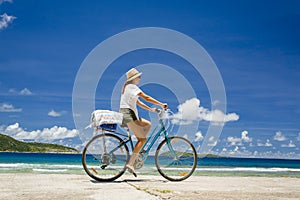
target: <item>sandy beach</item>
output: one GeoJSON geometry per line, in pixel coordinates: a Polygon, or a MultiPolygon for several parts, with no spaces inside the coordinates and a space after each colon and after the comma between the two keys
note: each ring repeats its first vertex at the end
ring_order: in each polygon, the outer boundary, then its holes
{"type": "Polygon", "coordinates": [[[4,174],[0,174],[0,180],[1,184],[0,191],[1,194],[0,199],[98,199],[127,199],[147,199],[151,200],[158,199],[248,199],[300,199],[300,178],[270,177],[243,177],[193,176],[186,180],[181,182],[170,182],[159,176],[151,176],[141,175],[136,178],[129,174],[126,174],[114,182],[106,183],[96,182],[85,175],[59,174],[8,173],[4,174]]]}

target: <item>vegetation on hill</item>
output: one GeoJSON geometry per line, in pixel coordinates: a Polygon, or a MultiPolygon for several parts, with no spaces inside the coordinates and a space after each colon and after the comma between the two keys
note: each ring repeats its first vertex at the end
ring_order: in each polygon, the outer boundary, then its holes
{"type": "Polygon", "coordinates": [[[53,144],[42,143],[32,142],[24,142],[13,139],[13,138],[3,134],[0,134],[0,151],[11,152],[44,152],[44,153],[48,152],[63,153],[61,152],[72,153],[78,153],[79,151],[73,148],[66,147],[61,145],[53,144]]]}

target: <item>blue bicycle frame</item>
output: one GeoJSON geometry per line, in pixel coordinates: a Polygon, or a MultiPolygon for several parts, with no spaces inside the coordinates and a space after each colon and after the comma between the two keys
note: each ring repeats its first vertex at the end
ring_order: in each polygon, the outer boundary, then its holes
{"type": "MultiPolygon", "coordinates": [[[[147,139],[145,143],[141,149],[140,153],[145,150],[145,152],[141,155],[143,155],[143,159],[144,161],[147,157],[152,147],[158,138],[161,134],[162,133],[164,134],[166,139],[169,139],[168,134],[163,123],[162,119],[159,119],[159,125],[157,125],[150,135],[147,139]],[[155,132],[156,134],[155,135],[151,142],[146,150],[144,149],[152,137],[155,132]],[[160,124],[160,128],[157,132],[156,131],[158,128],[159,126],[160,124]]],[[[131,142],[132,144],[132,141],[131,142]]]]}
{"type": "MultiPolygon", "coordinates": [[[[165,136],[165,138],[167,141],[168,146],[173,156],[175,156],[177,159],[177,156],[172,147],[170,144],[170,139],[168,136],[167,130],[166,130],[162,119],[159,119],[159,126],[158,124],[147,139],[145,143],[141,149],[140,153],[143,152],[142,157],[144,161],[147,157],[152,147],[157,140],[159,136],[163,133],[165,136]],[[156,133],[150,144],[145,151],[144,147],[145,148],[155,132],[156,132],[156,133]],[[158,127],[160,127],[161,128],[157,131],[158,127]]],[[[129,142],[132,152],[134,149],[134,147],[133,142],[131,138],[131,134],[129,133],[129,129],[127,129],[128,136],[114,131],[109,131],[115,133],[117,133],[116,134],[128,137],[129,138],[125,140],[121,143],[115,148],[110,151],[109,154],[113,153],[115,151],[120,148],[125,144],[129,142]]]]}

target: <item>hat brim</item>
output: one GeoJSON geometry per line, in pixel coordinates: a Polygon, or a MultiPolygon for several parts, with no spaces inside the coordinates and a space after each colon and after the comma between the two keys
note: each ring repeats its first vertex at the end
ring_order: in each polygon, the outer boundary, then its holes
{"type": "Polygon", "coordinates": [[[128,79],[127,78],[127,82],[131,81],[136,78],[142,75],[142,72],[139,72],[139,73],[133,76],[128,79]]]}

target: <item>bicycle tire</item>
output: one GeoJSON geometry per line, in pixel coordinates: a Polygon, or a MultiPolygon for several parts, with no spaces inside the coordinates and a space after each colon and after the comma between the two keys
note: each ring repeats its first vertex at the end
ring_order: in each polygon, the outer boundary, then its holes
{"type": "Polygon", "coordinates": [[[129,159],[129,152],[128,148],[126,144],[124,144],[119,148],[115,151],[110,154],[107,153],[116,147],[120,144],[124,142],[121,138],[113,134],[105,133],[106,134],[101,134],[94,137],[87,143],[83,151],[82,156],[82,164],[85,171],[90,177],[98,181],[103,182],[108,182],[113,181],[123,175],[126,170],[125,166],[129,159]],[[106,154],[104,149],[107,149],[106,154]],[[111,145],[105,145],[109,143],[111,145]]]}
{"type": "Polygon", "coordinates": [[[172,181],[182,181],[186,179],[192,175],[195,170],[197,166],[197,154],[195,149],[192,143],[187,139],[182,137],[174,136],[164,140],[160,143],[156,151],[155,156],[155,161],[158,172],[166,179],[172,181]]]}

